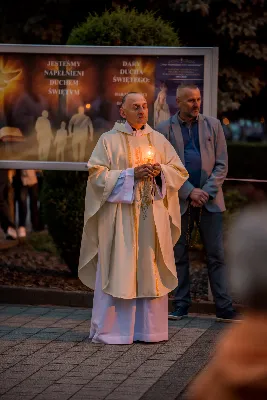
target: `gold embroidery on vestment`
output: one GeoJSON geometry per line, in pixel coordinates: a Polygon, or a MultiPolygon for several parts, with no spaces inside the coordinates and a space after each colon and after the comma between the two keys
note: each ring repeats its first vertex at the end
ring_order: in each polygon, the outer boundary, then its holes
{"type": "MultiPolygon", "coordinates": [[[[155,194],[155,182],[153,178],[147,178],[139,183],[139,201],[142,213],[143,219],[146,219],[147,215],[147,211],[148,209],[153,203],[154,198],[155,194]]],[[[148,132],[147,137],[150,149],[152,149],[152,144],[150,134],[148,132]]],[[[153,163],[154,160],[149,161],[153,163]]]]}
{"type": "Polygon", "coordinates": [[[132,158],[131,150],[128,136],[126,133],[122,132],[123,136],[124,135],[126,142],[127,151],[128,161],[128,167],[131,168],[133,167],[132,158]]]}
{"type": "MultiPolygon", "coordinates": [[[[138,227],[137,223],[136,206],[135,201],[134,201],[131,208],[132,212],[132,216],[131,221],[133,221],[132,231],[133,231],[134,238],[135,244],[134,242],[135,250],[135,254],[136,274],[136,297],[138,297],[138,246],[138,227]]],[[[125,137],[127,150],[128,162],[128,167],[131,168],[133,167],[131,149],[128,134],[122,132],[123,136],[125,137]]]]}
{"type": "Polygon", "coordinates": [[[156,228],[155,226],[155,250],[153,266],[154,266],[155,283],[156,291],[156,296],[159,297],[160,295],[159,287],[158,270],[157,266],[158,254],[159,249],[158,242],[158,238],[156,228]]]}
{"type": "Polygon", "coordinates": [[[170,166],[180,173],[181,176],[184,177],[188,177],[188,173],[186,172],[184,172],[176,166],[172,164],[170,164],[170,166]]]}
{"type": "Polygon", "coordinates": [[[143,164],[142,153],[140,146],[139,148],[138,146],[135,150],[135,165],[139,166],[143,164]]]}

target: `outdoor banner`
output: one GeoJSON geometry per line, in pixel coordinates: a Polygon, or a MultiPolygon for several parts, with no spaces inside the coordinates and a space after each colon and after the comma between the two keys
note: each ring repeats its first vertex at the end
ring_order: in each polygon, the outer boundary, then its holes
{"type": "Polygon", "coordinates": [[[35,51],[27,52],[20,48],[19,52],[11,51],[5,52],[4,46],[0,46],[0,167],[5,168],[4,161],[16,161],[19,168],[23,168],[23,163],[30,161],[35,163],[37,168],[40,162],[56,163],[58,169],[64,169],[63,164],[76,163],[86,163],[100,135],[113,127],[115,122],[121,120],[119,110],[122,97],[130,91],[145,93],[149,109],[149,123],[153,128],[160,122],[167,119],[177,111],[176,102],[176,90],[179,85],[185,83],[196,84],[200,89],[205,100],[204,72],[205,68],[205,54],[175,54],[163,55],[149,54],[130,54],[121,49],[121,54],[105,54],[105,47],[102,53],[94,54],[79,54],[79,48],[75,47],[75,55],[72,48],[65,48],[66,53],[61,52],[57,53],[52,45],[53,51],[42,53],[42,46],[35,46],[35,51]]]}

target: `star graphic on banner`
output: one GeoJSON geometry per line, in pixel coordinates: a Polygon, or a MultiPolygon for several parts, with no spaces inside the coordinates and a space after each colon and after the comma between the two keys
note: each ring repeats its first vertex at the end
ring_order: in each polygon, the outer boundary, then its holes
{"type": "Polygon", "coordinates": [[[13,79],[17,78],[21,71],[22,70],[10,71],[6,71],[2,69],[0,69],[0,90],[4,90],[13,79]]]}

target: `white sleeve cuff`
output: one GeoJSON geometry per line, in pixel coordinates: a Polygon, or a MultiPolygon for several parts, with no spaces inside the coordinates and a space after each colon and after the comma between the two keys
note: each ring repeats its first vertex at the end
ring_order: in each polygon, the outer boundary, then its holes
{"type": "Polygon", "coordinates": [[[129,168],[123,171],[122,171],[114,188],[111,194],[107,200],[108,202],[115,203],[121,203],[132,204],[134,199],[134,168],[129,168]]]}

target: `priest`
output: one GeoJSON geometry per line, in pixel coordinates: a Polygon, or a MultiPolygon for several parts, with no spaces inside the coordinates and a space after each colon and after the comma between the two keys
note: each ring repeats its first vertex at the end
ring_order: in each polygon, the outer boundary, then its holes
{"type": "Polygon", "coordinates": [[[180,212],[178,196],[178,190],[188,178],[188,174],[172,146],[163,135],[154,130],[147,124],[148,116],[148,104],[142,93],[130,92],[123,98],[120,112],[126,123],[116,123],[112,130],[101,135],[88,163],[89,175],[85,203],[84,226],[80,254],[79,277],[84,284],[94,290],[94,298],[90,334],[93,343],[120,344],[130,344],[134,341],[156,342],[168,340],[168,293],[177,287],[177,279],[173,248],[180,235],[180,212]]]}

